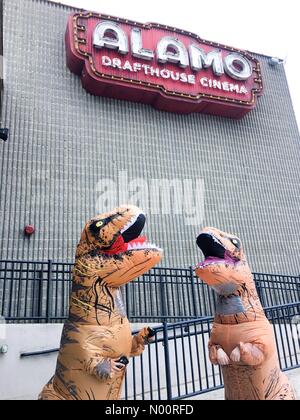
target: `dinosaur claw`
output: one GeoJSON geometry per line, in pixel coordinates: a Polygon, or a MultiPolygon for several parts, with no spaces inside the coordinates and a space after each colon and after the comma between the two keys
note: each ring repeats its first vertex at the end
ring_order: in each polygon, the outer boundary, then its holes
{"type": "Polygon", "coordinates": [[[238,346],[234,348],[230,355],[230,357],[231,361],[235,362],[239,362],[240,360],[240,355],[241,357],[240,350],[239,346],[238,346]]]}
{"type": "Polygon", "coordinates": [[[219,348],[217,351],[217,359],[218,363],[222,366],[227,365],[229,364],[230,360],[226,353],[225,352],[222,348],[219,348]]]}

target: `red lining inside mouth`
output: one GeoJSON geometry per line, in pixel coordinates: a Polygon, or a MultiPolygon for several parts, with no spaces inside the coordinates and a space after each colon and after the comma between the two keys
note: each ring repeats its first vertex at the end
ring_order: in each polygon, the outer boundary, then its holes
{"type": "Polygon", "coordinates": [[[132,245],[136,243],[144,244],[147,240],[147,237],[145,236],[140,236],[136,238],[127,243],[127,245],[130,244],[132,245]]]}
{"type": "Polygon", "coordinates": [[[108,255],[112,255],[126,252],[129,244],[134,245],[132,244],[138,243],[142,244],[146,242],[147,241],[147,237],[145,236],[141,236],[134,239],[126,243],[125,243],[123,238],[121,234],[109,249],[102,249],[102,252],[108,255]]]}

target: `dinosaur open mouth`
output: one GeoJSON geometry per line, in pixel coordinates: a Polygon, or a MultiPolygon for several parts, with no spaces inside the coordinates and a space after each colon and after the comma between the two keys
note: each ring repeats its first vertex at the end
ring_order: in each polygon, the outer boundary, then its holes
{"type": "Polygon", "coordinates": [[[125,243],[127,244],[127,250],[153,249],[160,250],[155,244],[148,242],[146,236],[139,236],[141,233],[144,227],[146,219],[145,214],[141,213],[132,217],[132,219],[125,225],[121,231],[121,234],[125,243]]]}
{"type": "Polygon", "coordinates": [[[201,268],[205,267],[209,265],[224,263],[226,259],[226,251],[224,247],[218,239],[211,233],[206,232],[200,234],[197,238],[196,242],[198,246],[204,254],[205,260],[197,265],[197,268],[201,268]]]}
{"type": "Polygon", "coordinates": [[[123,228],[120,233],[121,233],[125,243],[129,243],[131,241],[135,239],[139,236],[143,229],[144,228],[146,219],[144,213],[139,213],[141,214],[134,215],[131,219],[123,228]]]}
{"type": "Polygon", "coordinates": [[[205,259],[201,262],[196,265],[196,268],[202,268],[213,265],[226,264],[236,264],[238,260],[233,256],[230,253],[222,244],[212,233],[208,232],[203,232],[198,236],[196,241],[198,246],[204,254],[205,259]]]}
{"type": "Polygon", "coordinates": [[[225,254],[225,249],[221,242],[211,233],[201,233],[197,238],[197,244],[203,253],[205,258],[212,257],[217,257],[215,258],[223,259],[225,254]]]}

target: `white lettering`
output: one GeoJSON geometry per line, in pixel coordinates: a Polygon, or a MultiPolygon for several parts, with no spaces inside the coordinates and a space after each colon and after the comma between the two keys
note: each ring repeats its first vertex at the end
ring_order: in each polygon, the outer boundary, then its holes
{"type": "Polygon", "coordinates": [[[144,69],[144,73],[147,75],[149,72],[150,66],[148,65],[144,65],[143,63],[142,68],[144,69]]]}
{"type": "Polygon", "coordinates": [[[168,405],[157,405],[151,404],[149,407],[149,414],[160,415],[167,415],[174,414],[172,415],[188,414],[192,414],[193,412],[193,406],[191,405],[180,404],[168,405]]]}
{"type": "Polygon", "coordinates": [[[156,68],[150,67],[150,72],[151,76],[157,75],[155,76],[160,77],[160,72],[158,68],[156,68]]]}
{"type": "Polygon", "coordinates": [[[225,91],[229,91],[230,90],[229,87],[229,83],[227,82],[222,82],[222,89],[225,91]]]}
{"type": "MultiPolygon", "coordinates": [[[[196,82],[195,75],[191,74],[175,72],[165,68],[161,69],[147,65],[141,64],[136,62],[132,63],[128,60],[123,62],[118,57],[111,58],[107,56],[102,56],[101,61],[103,66],[116,68],[116,69],[129,71],[130,72],[136,72],[143,71],[144,74],[148,76],[166,79],[170,79],[183,83],[188,83],[194,85],[196,82]]],[[[248,93],[247,88],[243,85],[236,84],[230,83],[226,81],[221,82],[220,80],[203,77],[199,81],[201,85],[205,88],[210,88],[226,92],[232,92],[244,95],[248,93]]]]}
{"type": "Polygon", "coordinates": [[[212,85],[213,88],[216,88],[221,89],[221,82],[218,80],[213,80],[212,85]]]}
{"type": "Polygon", "coordinates": [[[230,92],[235,92],[239,93],[239,85],[235,84],[234,86],[234,84],[230,84],[229,87],[230,92]]]}
{"type": "Polygon", "coordinates": [[[139,407],[117,406],[119,405],[113,403],[111,407],[106,407],[105,412],[105,414],[110,415],[123,415],[131,416],[134,418],[136,418],[138,414],[139,410],[139,407]]]}
{"type": "Polygon", "coordinates": [[[187,83],[187,75],[185,73],[181,73],[180,76],[180,81],[186,83],[187,83]]]}
{"type": "Polygon", "coordinates": [[[169,62],[177,64],[181,67],[186,68],[189,64],[188,53],[185,46],[182,42],[175,38],[171,37],[164,37],[157,43],[157,58],[158,62],[165,63],[169,62]]]}
{"type": "Polygon", "coordinates": [[[128,60],[126,60],[124,65],[123,66],[123,70],[128,70],[132,72],[133,70],[131,64],[128,60]]]}
{"type": "Polygon", "coordinates": [[[105,66],[111,66],[112,63],[110,58],[107,56],[102,56],[102,65],[105,66]]]}
{"type": "Polygon", "coordinates": [[[241,55],[237,53],[230,53],[224,60],[224,68],[226,73],[231,77],[237,80],[245,80],[249,78],[252,74],[252,67],[250,63],[246,58],[241,55]]]}
{"type": "Polygon", "coordinates": [[[96,192],[99,192],[99,196],[96,204],[97,208],[102,209],[104,210],[102,211],[109,211],[109,208],[111,208],[115,206],[114,201],[114,194],[117,194],[115,183],[110,179],[101,179],[96,186],[96,192]]]}
{"type": "MultiPolygon", "coordinates": [[[[158,63],[172,63],[178,65],[183,68],[190,66],[194,71],[199,71],[210,68],[216,76],[220,76],[226,73],[230,77],[237,80],[246,80],[250,78],[253,72],[252,65],[248,59],[238,52],[232,52],[224,57],[221,51],[216,49],[209,51],[204,50],[195,44],[191,44],[188,51],[186,46],[179,39],[169,36],[165,36],[158,40],[156,54],[158,63]]],[[[103,48],[114,49],[123,54],[129,53],[128,40],[128,36],[120,26],[113,22],[103,21],[96,26],[93,36],[93,45],[97,48],[103,48]]],[[[131,31],[131,45],[132,55],[141,59],[150,61],[155,59],[155,55],[153,50],[143,48],[142,37],[142,32],[140,28],[133,28],[131,31]]],[[[170,78],[174,80],[178,80],[177,74],[169,74],[164,71],[161,75],[158,74],[157,69],[151,70],[153,67],[141,65],[140,63],[133,64],[133,71],[137,72],[143,68],[145,73],[153,75],[153,71],[157,77],[170,78]]],[[[229,91],[236,91],[236,85],[225,84],[222,90],[229,91]]],[[[128,60],[124,65],[124,70],[132,71],[132,67],[128,60]]],[[[113,68],[121,68],[119,63],[116,58],[113,62],[113,68]]],[[[110,66],[108,58],[104,62],[102,57],[102,65],[110,66]]],[[[179,78],[182,82],[186,83],[185,77],[179,78]]],[[[188,83],[195,83],[190,76],[188,83]]]]}
{"type": "Polygon", "coordinates": [[[182,188],[182,184],[181,180],[176,179],[172,180],[162,179],[153,179],[151,187],[151,197],[153,197],[151,209],[151,214],[168,214],[172,210],[174,214],[182,214],[182,209],[184,201],[184,193],[182,188]]]}
{"type": "Polygon", "coordinates": [[[135,72],[140,71],[142,67],[140,63],[135,63],[137,62],[133,63],[133,71],[135,72]]]}
{"type": "Polygon", "coordinates": [[[129,50],[128,47],[128,40],[126,34],[120,26],[115,23],[111,22],[103,21],[96,26],[93,36],[93,45],[97,48],[101,48],[105,47],[110,49],[114,49],[118,51],[122,54],[127,54],[129,50]]]}
{"type": "Polygon", "coordinates": [[[240,88],[240,92],[239,93],[247,94],[248,92],[245,86],[242,85],[240,88]]]}
{"type": "Polygon", "coordinates": [[[220,76],[220,75],[224,74],[224,68],[223,66],[221,52],[217,50],[215,50],[205,53],[203,49],[199,48],[197,45],[193,44],[190,47],[190,54],[191,68],[197,72],[203,68],[208,68],[212,66],[213,71],[216,75],[220,76]]]}
{"type": "Polygon", "coordinates": [[[113,67],[121,69],[121,60],[117,58],[113,58],[112,61],[112,65],[113,67]]]}
{"type": "Polygon", "coordinates": [[[238,93],[239,94],[247,94],[248,92],[245,86],[236,84],[231,84],[225,81],[221,83],[219,80],[213,79],[209,79],[205,77],[200,78],[200,83],[203,87],[207,88],[211,88],[219,90],[234,92],[238,93]]]}
{"type": "Polygon", "coordinates": [[[200,79],[200,84],[205,87],[208,87],[208,79],[205,77],[204,77],[200,79]]]}
{"type": "Polygon", "coordinates": [[[171,78],[170,77],[170,71],[166,69],[162,69],[160,72],[161,77],[165,79],[171,78]]]}
{"type": "Polygon", "coordinates": [[[175,75],[173,71],[171,71],[171,76],[172,80],[177,81],[178,81],[180,76],[178,71],[177,73],[176,71],[175,75]]]}
{"type": "Polygon", "coordinates": [[[133,28],[131,32],[131,43],[132,55],[135,57],[140,58],[146,60],[152,60],[154,57],[154,53],[152,50],[148,49],[144,49],[142,45],[142,37],[141,30],[138,28],[133,28]]]}
{"type": "Polygon", "coordinates": [[[191,74],[189,74],[187,80],[189,84],[195,84],[195,75],[191,74]]]}

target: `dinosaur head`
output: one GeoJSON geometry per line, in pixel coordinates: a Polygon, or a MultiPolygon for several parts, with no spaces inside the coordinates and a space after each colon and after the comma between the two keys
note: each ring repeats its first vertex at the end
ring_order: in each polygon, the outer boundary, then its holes
{"type": "Polygon", "coordinates": [[[138,207],[130,205],[123,205],[107,213],[100,214],[87,222],[83,231],[77,248],[76,257],[78,259],[82,257],[86,260],[86,265],[102,279],[104,283],[113,287],[117,287],[128,282],[146,272],[160,261],[162,254],[162,250],[155,245],[148,242],[146,236],[139,236],[144,228],[146,217],[138,207]]]}
{"type": "Polygon", "coordinates": [[[195,270],[197,276],[214,289],[220,295],[228,295],[232,294],[242,287],[251,273],[245,257],[240,239],[234,235],[223,232],[215,228],[205,227],[200,233],[196,241],[198,246],[203,253],[205,258],[203,262],[198,263],[195,270]]]}

